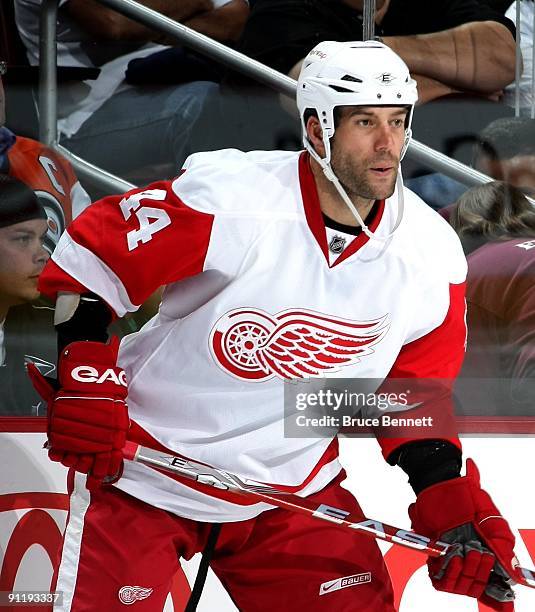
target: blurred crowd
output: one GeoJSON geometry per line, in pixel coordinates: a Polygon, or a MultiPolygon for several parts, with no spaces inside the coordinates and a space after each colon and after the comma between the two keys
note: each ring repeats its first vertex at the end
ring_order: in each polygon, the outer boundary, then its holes
{"type": "MultiPolygon", "coordinates": [[[[535,120],[533,116],[533,0],[502,1],[496,0],[376,0],[375,35],[405,60],[418,84],[419,98],[412,134],[419,141],[486,174],[493,182],[472,189],[407,157],[402,166],[406,184],[448,220],[460,236],[469,264],[467,303],[469,330],[466,361],[457,388],[459,413],[467,415],[534,416],[535,342],[535,211],[530,197],[535,199],[535,120]],[[520,39],[519,89],[515,89],[516,42],[520,39]],[[518,11],[520,28],[514,27],[518,11]]],[[[283,95],[111,9],[95,0],[59,0],[57,25],[58,127],[59,143],[79,157],[137,186],[178,175],[187,156],[195,151],[234,147],[244,150],[281,148],[295,150],[302,148],[299,120],[283,95]]],[[[44,407],[26,379],[25,364],[33,361],[44,375],[55,375],[56,340],[53,326],[54,306],[38,295],[37,279],[65,227],[95,199],[106,194],[97,182],[80,183],[71,165],[56,150],[40,143],[37,107],[42,0],[15,0],[0,4],[0,414],[4,416],[43,416],[44,407]]],[[[137,0],[141,4],[295,79],[307,52],[321,40],[361,40],[364,0],[137,0]]],[[[120,335],[139,328],[157,307],[157,295],[138,318],[127,321],[117,330],[120,335]]]]}

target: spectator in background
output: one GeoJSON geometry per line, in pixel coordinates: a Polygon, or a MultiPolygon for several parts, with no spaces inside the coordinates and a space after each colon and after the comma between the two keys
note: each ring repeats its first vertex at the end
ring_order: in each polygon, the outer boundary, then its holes
{"type": "Polygon", "coordinates": [[[25,364],[31,359],[45,376],[55,370],[56,343],[53,325],[53,308],[42,305],[36,309],[30,304],[40,296],[37,287],[38,277],[49,257],[44,245],[47,229],[47,214],[33,191],[22,182],[6,175],[0,175],[0,415],[27,415],[38,416],[42,402],[26,379],[25,364]]]}
{"type": "MultiPolygon", "coordinates": [[[[89,197],[80,184],[69,163],[57,153],[37,141],[15,135],[4,124],[6,111],[3,84],[0,76],[0,361],[0,415],[42,415],[45,408],[25,375],[24,364],[32,360],[43,374],[54,373],[57,350],[55,331],[53,325],[54,307],[48,303],[38,300],[37,277],[68,223],[91,203],[89,197]]],[[[6,66],[0,61],[0,73],[5,74],[6,66]]]]}
{"type": "MultiPolygon", "coordinates": [[[[535,198],[535,120],[525,117],[503,117],[493,121],[476,136],[470,136],[464,140],[472,145],[472,167],[496,180],[504,181],[517,188],[527,195],[535,198]]],[[[434,173],[407,181],[409,187],[419,195],[434,209],[444,211],[443,217],[448,218],[450,206],[467,190],[466,186],[440,173],[434,173]]]]}
{"type": "Polygon", "coordinates": [[[461,373],[456,384],[456,395],[463,414],[491,416],[535,415],[535,210],[520,190],[501,182],[496,181],[468,190],[459,200],[450,213],[450,223],[459,235],[468,261],[467,292],[467,315],[468,333],[467,352],[461,373]]]}
{"type": "MultiPolygon", "coordinates": [[[[61,119],[58,126],[62,143],[76,154],[114,173],[135,181],[158,178],[156,168],[164,175],[167,169],[173,175],[188,155],[188,139],[208,93],[217,86],[212,82],[190,82],[177,85],[146,86],[130,86],[125,81],[125,70],[131,60],[147,56],[165,48],[161,43],[170,43],[161,35],[92,0],[60,0],[58,15],[58,66],[100,67],[101,72],[94,81],[65,85],[60,88],[59,108],[61,119]]],[[[186,0],[178,2],[163,0],[141,0],[142,4],[217,40],[230,40],[238,37],[248,12],[247,0],[186,0]]],[[[15,0],[17,24],[31,64],[39,64],[39,17],[42,0],[15,0]]]]}
{"type": "Polygon", "coordinates": [[[474,158],[474,167],[478,170],[497,180],[504,181],[516,187],[531,197],[535,197],[535,119],[523,117],[509,117],[496,120],[490,124],[480,133],[475,147],[474,158]]]}

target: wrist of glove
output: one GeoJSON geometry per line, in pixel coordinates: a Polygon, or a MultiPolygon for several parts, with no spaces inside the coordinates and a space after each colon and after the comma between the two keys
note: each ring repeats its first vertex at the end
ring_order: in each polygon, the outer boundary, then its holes
{"type": "Polygon", "coordinates": [[[481,489],[478,469],[472,460],[468,459],[466,465],[466,476],[445,481],[429,487],[420,492],[415,503],[408,508],[414,531],[455,545],[446,557],[429,559],[428,564],[431,581],[436,589],[475,597],[497,611],[513,610],[511,602],[515,595],[509,585],[514,581],[517,561],[514,552],[514,537],[507,523],[487,493],[481,489]]]}
{"type": "Polygon", "coordinates": [[[59,389],[54,388],[39,372],[33,364],[28,365],[28,372],[36,390],[48,403],[48,443],[50,459],[88,475],[87,488],[98,486],[105,478],[108,483],[119,477],[122,469],[122,449],[125,443],[129,422],[126,403],[127,387],[124,371],[116,365],[118,342],[115,338],[109,345],[96,342],[73,342],[63,349],[58,359],[58,379],[59,389]]]}

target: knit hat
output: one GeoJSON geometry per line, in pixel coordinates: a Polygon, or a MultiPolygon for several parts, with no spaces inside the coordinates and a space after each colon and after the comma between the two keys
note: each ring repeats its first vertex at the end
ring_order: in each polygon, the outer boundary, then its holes
{"type": "Polygon", "coordinates": [[[0,175],[0,228],[35,219],[40,219],[47,220],[47,215],[44,208],[39,201],[33,190],[20,181],[7,175],[0,175]]]}

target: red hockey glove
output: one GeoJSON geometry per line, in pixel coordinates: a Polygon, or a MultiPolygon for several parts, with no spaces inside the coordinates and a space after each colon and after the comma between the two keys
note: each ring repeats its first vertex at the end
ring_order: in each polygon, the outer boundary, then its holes
{"type": "Polygon", "coordinates": [[[64,349],[59,357],[58,368],[59,390],[55,389],[40,373],[33,363],[28,365],[28,372],[36,390],[48,404],[48,439],[50,459],[88,475],[87,489],[99,486],[104,479],[111,482],[119,477],[122,469],[122,449],[125,443],[129,422],[126,404],[127,386],[124,371],[116,365],[118,341],[114,338],[109,345],[96,342],[73,342],[64,349]]]}
{"type": "Polygon", "coordinates": [[[439,590],[471,596],[476,598],[495,610],[504,612],[513,609],[514,594],[509,585],[515,578],[515,566],[517,562],[513,549],[515,539],[506,521],[501,515],[488,494],[480,486],[479,472],[474,462],[469,458],[466,463],[466,476],[444,481],[429,487],[420,492],[415,503],[408,508],[414,531],[455,545],[453,551],[443,558],[433,558],[428,561],[429,574],[434,587],[439,590]]]}

